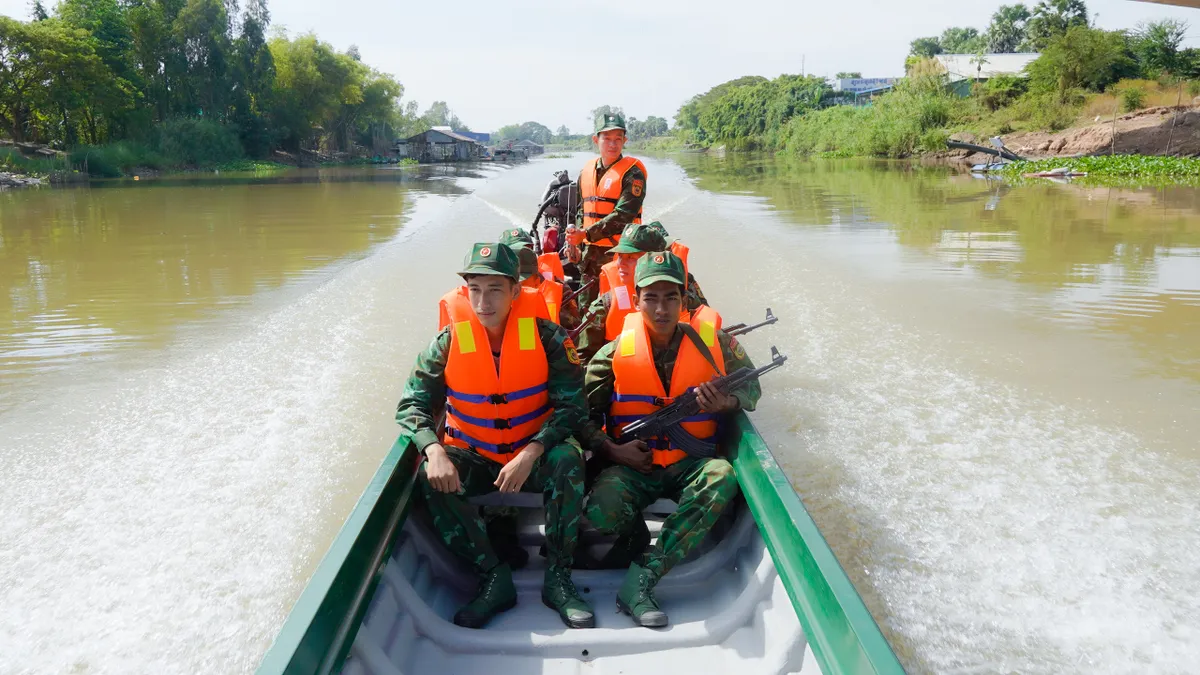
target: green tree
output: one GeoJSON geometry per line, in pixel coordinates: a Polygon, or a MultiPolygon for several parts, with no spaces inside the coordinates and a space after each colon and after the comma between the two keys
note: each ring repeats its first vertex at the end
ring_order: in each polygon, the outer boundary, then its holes
{"type": "Polygon", "coordinates": [[[422,118],[428,127],[439,126],[449,126],[456,131],[471,131],[453,112],[445,101],[436,101],[423,113],[422,118]]]}
{"type": "Polygon", "coordinates": [[[861,72],[844,72],[839,72],[835,75],[835,79],[841,80],[842,79],[860,79],[863,77],[861,72]]]}
{"type": "Polygon", "coordinates": [[[1088,10],[1083,0],[1042,0],[1035,7],[1026,25],[1026,40],[1020,48],[1024,51],[1040,52],[1045,50],[1053,40],[1065,35],[1071,27],[1088,27],[1088,10]]]}
{"type": "Polygon", "coordinates": [[[604,115],[613,114],[620,115],[621,117],[625,117],[624,112],[620,106],[601,105],[591,111],[591,115],[593,124],[593,129],[597,128],[604,115]]]}
{"type": "Polygon", "coordinates": [[[910,56],[921,58],[931,58],[945,51],[937,37],[924,37],[913,40],[910,44],[910,56]]]}
{"type": "Polygon", "coordinates": [[[1060,101],[1066,101],[1070,92],[1079,87],[1101,92],[1107,85],[1115,82],[1134,67],[1132,60],[1127,56],[1124,34],[1075,25],[1071,27],[1062,35],[1052,39],[1040,57],[1026,67],[1032,90],[1057,93],[1060,101]]]}
{"type": "Polygon", "coordinates": [[[571,135],[570,129],[564,124],[557,129],[556,134],[559,138],[564,138],[571,135]]]}
{"type": "Polygon", "coordinates": [[[222,121],[225,117],[229,88],[228,74],[231,57],[231,22],[224,3],[220,0],[188,0],[173,22],[172,29],[183,48],[183,56],[186,60],[186,73],[183,79],[186,90],[184,114],[197,115],[222,121]]]}
{"type": "Polygon", "coordinates": [[[986,40],[977,29],[969,27],[952,27],[946,29],[938,40],[943,52],[955,54],[972,54],[986,48],[986,40]]]}
{"type": "Polygon", "coordinates": [[[1185,53],[1180,49],[1189,27],[1187,22],[1174,19],[1167,19],[1159,21],[1140,23],[1133,37],[1133,48],[1145,73],[1152,76],[1162,73],[1178,75],[1189,69],[1185,53]]]}
{"type": "Polygon", "coordinates": [[[31,7],[31,13],[34,21],[42,21],[49,18],[49,14],[41,0],[33,0],[31,7]]]}
{"type": "Polygon", "coordinates": [[[281,34],[271,39],[268,44],[276,72],[274,96],[273,120],[284,146],[292,150],[309,147],[318,140],[316,136],[336,120],[344,104],[354,104],[361,101],[361,84],[354,78],[361,77],[362,66],[349,57],[338,53],[328,44],[318,40],[315,34],[308,33],[291,40],[281,34]]]}
{"type": "Polygon", "coordinates": [[[260,157],[267,154],[275,140],[269,125],[269,116],[271,108],[271,94],[274,86],[275,72],[274,62],[266,40],[266,30],[270,22],[270,17],[265,0],[249,0],[243,12],[240,33],[233,46],[234,58],[233,78],[234,82],[232,120],[237,127],[242,145],[251,156],[260,157]]]}
{"type": "Polygon", "coordinates": [[[86,101],[89,95],[108,97],[116,80],[95,51],[93,41],[85,30],[72,27],[55,18],[25,24],[0,15],[0,123],[15,141],[42,140],[48,127],[55,124],[63,135],[75,125],[70,114],[86,101]]]}
{"type": "Polygon", "coordinates": [[[987,42],[987,50],[992,53],[1015,53],[1020,46],[1027,38],[1026,23],[1030,18],[1030,12],[1024,4],[1019,3],[1014,5],[1003,5],[993,14],[991,22],[985,34],[987,42]]]}

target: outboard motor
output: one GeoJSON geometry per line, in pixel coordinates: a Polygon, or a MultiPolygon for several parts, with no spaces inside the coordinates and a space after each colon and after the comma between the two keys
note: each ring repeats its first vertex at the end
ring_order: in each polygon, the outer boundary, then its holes
{"type": "MultiPolygon", "coordinates": [[[[544,192],[537,215],[534,219],[531,227],[538,253],[560,250],[565,242],[565,228],[572,223],[581,203],[578,184],[571,181],[569,171],[561,170],[554,173],[554,177],[548,184],[544,192]],[[538,226],[544,215],[545,223],[539,233],[538,226]]],[[[575,266],[568,264],[564,271],[570,276],[578,277],[578,272],[568,269],[575,266]]]]}

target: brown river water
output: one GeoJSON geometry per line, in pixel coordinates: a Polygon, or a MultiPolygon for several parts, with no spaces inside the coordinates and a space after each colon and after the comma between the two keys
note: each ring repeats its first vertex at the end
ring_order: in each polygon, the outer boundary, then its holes
{"type": "MultiPolygon", "coordinates": [[[[1200,648],[1200,189],[1098,188],[1054,184],[1010,185],[907,164],[684,155],[650,161],[646,213],[691,245],[696,277],[727,321],[754,320],[769,305],[781,321],[744,339],[753,357],[776,345],[792,359],[766,383],[756,422],[908,670],[915,673],[1195,672],[1200,648]]],[[[529,221],[552,170],[581,166],[583,156],[518,165],[335,170],[259,175],[218,175],[0,193],[0,607],[0,673],[235,673],[252,671],[396,433],[391,413],[414,355],[432,337],[437,304],[470,244],[529,221]]]]}

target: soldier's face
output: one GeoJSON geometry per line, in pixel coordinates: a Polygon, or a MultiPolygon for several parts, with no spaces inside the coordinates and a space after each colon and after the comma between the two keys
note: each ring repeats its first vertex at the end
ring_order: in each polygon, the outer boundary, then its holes
{"type": "Polygon", "coordinates": [[[606,164],[616,159],[621,153],[626,141],[625,131],[617,129],[602,132],[593,136],[593,140],[597,145],[602,158],[606,164]]]}
{"type": "Polygon", "coordinates": [[[639,254],[617,253],[616,258],[618,263],[617,270],[619,279],[624,282],[632,281],[634,278],[637,260],[644,254],[639,254]]]}
{"type": "Polygon", "coordinates": [[[668,281],[659,281],[638,290],[635,299],[635,309],[642,314],[644,322],[653,334],[661,337],[668,338],[673,335],[679,320],[682,307],[682,295],[680,286],[668,281]]]}
{"type": "Polygon", "coordinates": [[[520,292],[520,286],[508,278],[494,275],[473,276],[467,283],[468,292],[470,303],[480,322],[487,329],[498,329],[505,325],[512,306],[520,292]]]}

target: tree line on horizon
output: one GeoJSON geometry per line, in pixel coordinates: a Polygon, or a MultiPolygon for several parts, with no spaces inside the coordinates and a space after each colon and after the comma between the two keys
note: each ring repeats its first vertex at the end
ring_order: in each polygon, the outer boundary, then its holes
{"type": "Polygon", "coordinates": [[[282,28],[271,31],[267,0],[245,0],[240,10],[237,0],[63,0],[50,12],[37,0],[29,22],[0,16],[0,131],[17,141],[42,142],[66,148],[131,141],[165,154],[265,157],[274,149],[331,153],[390,145],[394,139],[438,124],[469,131],[443,100],[420,112],[416,101],[402,101],[404,87],[394,76],[367,65],[354,45],[341,53],[311,32],[290,37],[282,28]]]}

